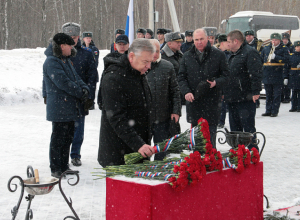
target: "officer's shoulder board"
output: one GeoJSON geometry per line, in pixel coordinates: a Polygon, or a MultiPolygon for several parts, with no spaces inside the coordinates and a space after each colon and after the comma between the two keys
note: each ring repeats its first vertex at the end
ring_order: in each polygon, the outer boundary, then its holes
{"type": "Polygon", "coordinates": [[[87,51],[92,52],[92,49],[89,48],[82,45],[81,44],[81,48],[87,51]]]}
{"type": "Polygon", "coordinates": [[[290,53],[290,55],[293,55],[295,53],[290,53]]]}
{"type": "Polygon", "coordinates": [[[286,47],[284,44],[283,47],[286,47]]]}

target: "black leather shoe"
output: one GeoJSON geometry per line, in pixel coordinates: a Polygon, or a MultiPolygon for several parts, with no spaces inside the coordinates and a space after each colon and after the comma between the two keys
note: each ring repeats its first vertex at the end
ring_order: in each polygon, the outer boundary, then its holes
{"type": "Polygon", "coordinates": [[[263,113],[262,116],[271,116],[271,113],[263,113]]]}
{"type": "Polygon", "coordinates": [[[277,117],[279,115],[277,114],[271,114],[271,117],[277,117]]]}
{"type": "MultiPolygon", "coordinates": [[[[59,179],[61,177],[62,173],[61,171],[57,171],[55,172],[51,172],[51,176],[59,179]]],[[[65,176],[64,175],[64,177],[65,177],[65,176]]]]}
{"type": "Polygon", "coordinates": [[[291,101],[287,100],[283,100],[282,103],[289,103],[291,101]]]}
{"type": "Polygon", "coordinates": [[[295,112],[299,110],[296,109],[290,109],[289,112],[295,112]]]}
{"type": "Polygon", "coordinates": [[[74,166],[81,166],[82,164],[80,159],[78,158],[73,158],[71,161],[74,166]]]}

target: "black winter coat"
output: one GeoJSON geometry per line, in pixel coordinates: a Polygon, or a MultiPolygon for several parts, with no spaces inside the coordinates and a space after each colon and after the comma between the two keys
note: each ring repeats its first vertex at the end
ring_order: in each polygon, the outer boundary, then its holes
{"type": "Polygon", "coordinates": [[[288,79],[288,87],[291,89],[300,89],[300,68],[297,68],[297,67],[300,63],[300,52],[294,52],[296,53],[291,53],[289,57],[289,61],[285,64],[284,69],[284,78],[287,79],[288,79]]]}
{"type": "Polygon", "coordinates": [[[182,53],[184,53],[191,49],[194,43],[193,39],[191,42],[187,42],[183,43],[180,49],[182,53]]]}
{"type": "Polygon", "coordinates": [[[104,167],[110,165],[119,165],[124,164],[124,155],[129,153],[136,152],[145,144],[150,144],[151,132],[150,110],[151,106],[151,99],[150,88],[148,86],[145,75],[142,75],[131,67],[126,54],[116,59],[111,59],[106,62],[107,68],[103,77],[101,86],[103,106],[101,121],[98,161],[100,165],[104,167]]]}
{"type": "Polygon", "coordinates": [[[243,43],[237,52],[231,54],[228,61],[229,65],[230,72],[230,76],[228,84],[224,90],[224,97],[227,102],[237,102],[246,101],[252,100],[252,95],[259,95],[261,90],[262,70],[262,61],[259,54],[257,50],[253,48],[246,43],[243,43]]]}
{"type": "Polygon", "coordinates": [[[181,115],[181,106],[180,91],[176,75],[175,74],[173,65],[169,62],[163,59],[159,61],[151,64],[151,69],[148,71],[147,76],[148,82],[151,90],[152,100],[152,110],[155,123],[156,122],[165,122],[171,119],[171,114],[176,114],[181,115]]]}
{"type": "Polygon", "coordinates": [[[220,103],[222,92],[223,87],[227,82],[229,74],[228,66],[226,58],[224,53],[215,47],[211,47],[210,43],[208,42],[204,52],[202,61],[200,63],[199,57],[196,52],[195,44],[188,52],[184,54],[180,64],[178,79],[181,92],[184,96],[188,93],[192,93],[195,98],[195,92],[198,85],[200,83],[206,82],[208,80],[212,81],[215,80],[216,82],[216,86],[208,90],[209,91],[205,95],[198,99],[196,99],[192,102],[186,102],[187,120],[190,123],[196,123],[198,119],[202,117],[207,120],[209,124],[213,125],[217,125],[219,120],[221,107],[220,103]]]}

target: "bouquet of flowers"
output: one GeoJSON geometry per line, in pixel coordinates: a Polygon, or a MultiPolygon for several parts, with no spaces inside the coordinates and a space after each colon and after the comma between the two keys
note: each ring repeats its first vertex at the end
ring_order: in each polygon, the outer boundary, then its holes
{"type": "MultiPolygon", "coordinates": [[[[198,121],[198,125],[192,128],[187,130],[183,133],[176,135],[173,137],[157,144],[153,148],[155,153],[163,152],[167,151],[171,153],[179,153],[186,149],[198,151],[202,154],[207,152],[206,146],[207,148],[207,143],[210,143],[210,138],[209,127],[208,123],[205,119],[201,118],[198,121]]],[[[144,158],[139,152],[135,152],[124,156],[126,164],[132,164],[136,163],[144,158]]]]}
{"type": "Polygon", "coordinates": [[[228,167],[234,169],[239,173],[241,173],[243,172],[245,168],[249,167],[251,165],[251,161],[253,164],[257,164],[260,160],[260,156],[259,153],[257,149],[253,147],[251,150],[251,154],[250,151],[247,149],[246,149],[244,145],[238,145],[238,150],[230,149],[229,153],[229,157],[225,158],[223,162],[223,167],[228,167]]]}

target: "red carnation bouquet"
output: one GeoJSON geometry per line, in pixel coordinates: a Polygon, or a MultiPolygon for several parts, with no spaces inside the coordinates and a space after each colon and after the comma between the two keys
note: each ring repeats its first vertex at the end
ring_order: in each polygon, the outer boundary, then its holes
{"type": "MultiPolygon", "coordinates": [[[[192,128],[187,130],[183,133],[176,135],[173,137],[157,144],[153,148],[156,153],[169,151],[168,152],[172,153],[180,153],[184,150],[191,150],[198,151],[202,154],[207,153],[207,143],[210,143],[210,138],[209,127],[208,123],[205,119],[201,118],[198,121],[198,125],[192,128]]],[[[143,159],[143,156],[137,152],[132,153],[124,155],[125,161],[127,165],[136,163],[143,159]]]]}

